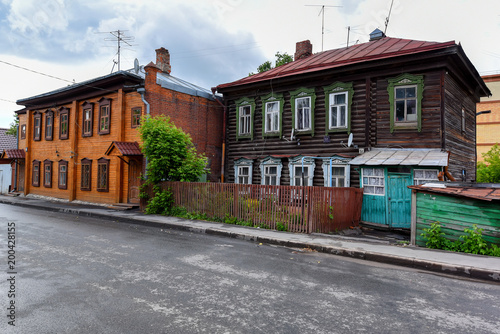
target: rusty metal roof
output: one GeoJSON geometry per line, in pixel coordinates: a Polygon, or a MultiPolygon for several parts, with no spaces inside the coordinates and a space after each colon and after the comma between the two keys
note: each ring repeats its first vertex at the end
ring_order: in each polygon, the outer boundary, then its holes
{"type": "Polygon", "coordinates": [[[107,150],[105,154],[110,155],[114,148],[118,149],[120,155],[125,156],[137,156],[142,155],[142,153],[139,144],[136,142],[125,142],[113,141],[107,150]]]}
{"type": "Polygon", "coordinates": [[[439,149],[382,149],[374,148],[358,156],[348,163],[352,165],[370,165],[374,166],[385,165],[398,166],[396,165],[417,166],[448,166],[448,152],[443,152],[439,149]]]}
{"type": "Polygon", "coordinates": [[[21,149],[5,149],[1,155],[1,158],[6,159],[24,159],[25,157],[25,151],[21,149]]]}
{"type": "Polygon", "coordinates": [[[431,185],[429,186],[424,185],[412,186],[407,187],[414,190],[451,195],[462,197],[466,197],[480,200],[489,201],[500,201],[500,185],[497,187],[466,186],[449,186],[445,183],[441,183],[436,186],[431,185]]]}
{"type": "Polygon", "coordinates": [[[456,46],[455,41],[443,42],[430,42],[386,37],[381,39],[360,44],[353,45],[347,48],[342,48],[324,51],[312,55],[289,63],[264,72],[252,75],[233,82],[222,84],[217,86],[217,90],[229,87],[236,86],[289,76],[308,73],[350,65],[363,62],[378,60],[442,49],[456,46]]]}

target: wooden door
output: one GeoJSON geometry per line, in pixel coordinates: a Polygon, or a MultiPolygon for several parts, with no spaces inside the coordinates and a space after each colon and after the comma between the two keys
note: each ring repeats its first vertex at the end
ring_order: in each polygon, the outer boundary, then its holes
{"type": "Polygon", "coordinates": [[[25,174],[25,166],[24,162],[19,162],[18,166],[19,180],[17,184],[17,191],[20,192],[24,192],[25,174]]]}
{"type": "Polygon", "coordinates": [[[136,204],[140,202],[139,195],[140,191],[139,186],[140,188],[140,177],[141,167],[140,163],[136,160],[130,160],[129,165],[128,195],[128,202],[131,203],[136,204]]]}
{"type": "Polygon", "coordinates": [[[412,184],[411,174],[394,174],[388,173],[388,222],[390,227],[395,228],[410,228],[411,224],[411,190],[407,187],[412,184]]]}

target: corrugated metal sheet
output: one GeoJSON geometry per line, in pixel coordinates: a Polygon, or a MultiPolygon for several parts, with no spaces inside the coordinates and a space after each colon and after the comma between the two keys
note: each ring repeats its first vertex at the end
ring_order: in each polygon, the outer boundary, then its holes
{"type": "Polygon", "coordinates": [[[352,165],[366,165],[377,166],[381,165],[392,166],[400,165],[427,166],[448,166],[448,152],[443,152],[438,149],[375,149],[377,148],[360,155],[348,163],[352,165]]]}
{"type": "Polygon", "coordinates": [[[425,185],[413,186],[408,187],[412,189],[429,192],[438,193],[471,198],[487,201],[500,200],[500,188],[487,187],[461,186],[448,186],[445,184],[440,184],[445,186],[444,188],[440,187],[426,187],[425,185]]]}
{"type": "Polygon", "coordinates": [[[324,51],[292,62],[261,73],[255,74],[230,83],[222,84],[217,86],[218,90],[223,88],[248,84],[272,79],[324,70],[368,61],[377,60],[412,54],[420,53],[433,50],[443,49],[456,46],[455,42],[451,41],[442,43],[438,42],[430,42],[386,37],[379,40],[353,45],[347,48],[342,48],[324,51]]]}

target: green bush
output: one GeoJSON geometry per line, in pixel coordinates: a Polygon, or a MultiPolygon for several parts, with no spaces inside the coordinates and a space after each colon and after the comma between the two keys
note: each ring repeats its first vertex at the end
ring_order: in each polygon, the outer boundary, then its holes
{"type": "Polygon", "coordinates": [[[483,229],[479,229],[475,223],[472,228],[466,228],[464,231],[465,235],[460,236],[459,240],[453,241],[445,238],[445,233],[441,231],[441,227],[439,221],[431,224],[431,228],[424,228],[421,236],[428,241],[426,241],[426,247],[433,249],[440,249],[458,252],[487,255],[500,257],[500,247],[494,244],[490,245],[485,241],[482,234],[483,229]]]}
{"type": "Polygon", "coordinates": [[[166,215],[170,214],[172,208],[174,203],[173,194],[170,189],[166,190],[162,190],[159,185],[158,187],[157,185],[153,187],[154,197],[148,200],[146,208],[146,214],[157,214],[166,215]]]}

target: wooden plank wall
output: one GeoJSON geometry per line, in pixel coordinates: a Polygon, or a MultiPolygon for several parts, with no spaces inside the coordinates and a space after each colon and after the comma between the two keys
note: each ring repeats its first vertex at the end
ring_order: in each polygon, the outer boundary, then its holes
{"type": "Polygon", "coordinates": [[[478,228],[484,229],[483,234],[485,240],[495,244],[500,245],[500,205],[499,201],[484,201],[467,198],[417,192],[417,206],[416,243],[420,246],[425,246],[425,239],[421,236],[424,228],[430,228],[431,224],[439,221],[442,231],[449,240],[458,240],[460,235],[464,235],[464,229],[468,228],[472,228],[473,224],[477,224],[478,228]]]}
{"type": "Polygon", "coordinates": [[[458,181],[462,181],[461,176],[461,171],[465,168],[467,172],[467,177],[465,181],[472,181],[476,179],[476,115],[476,102],[471,94],[449,74],[445,75],[445,99],[444,126],[445,132],[444,139],[445,149],[450,152],[449,165],[449,171],[458,181]],[[466,131],[462,133],[461,114],[462,107],[466,113],[466,131]]]}

